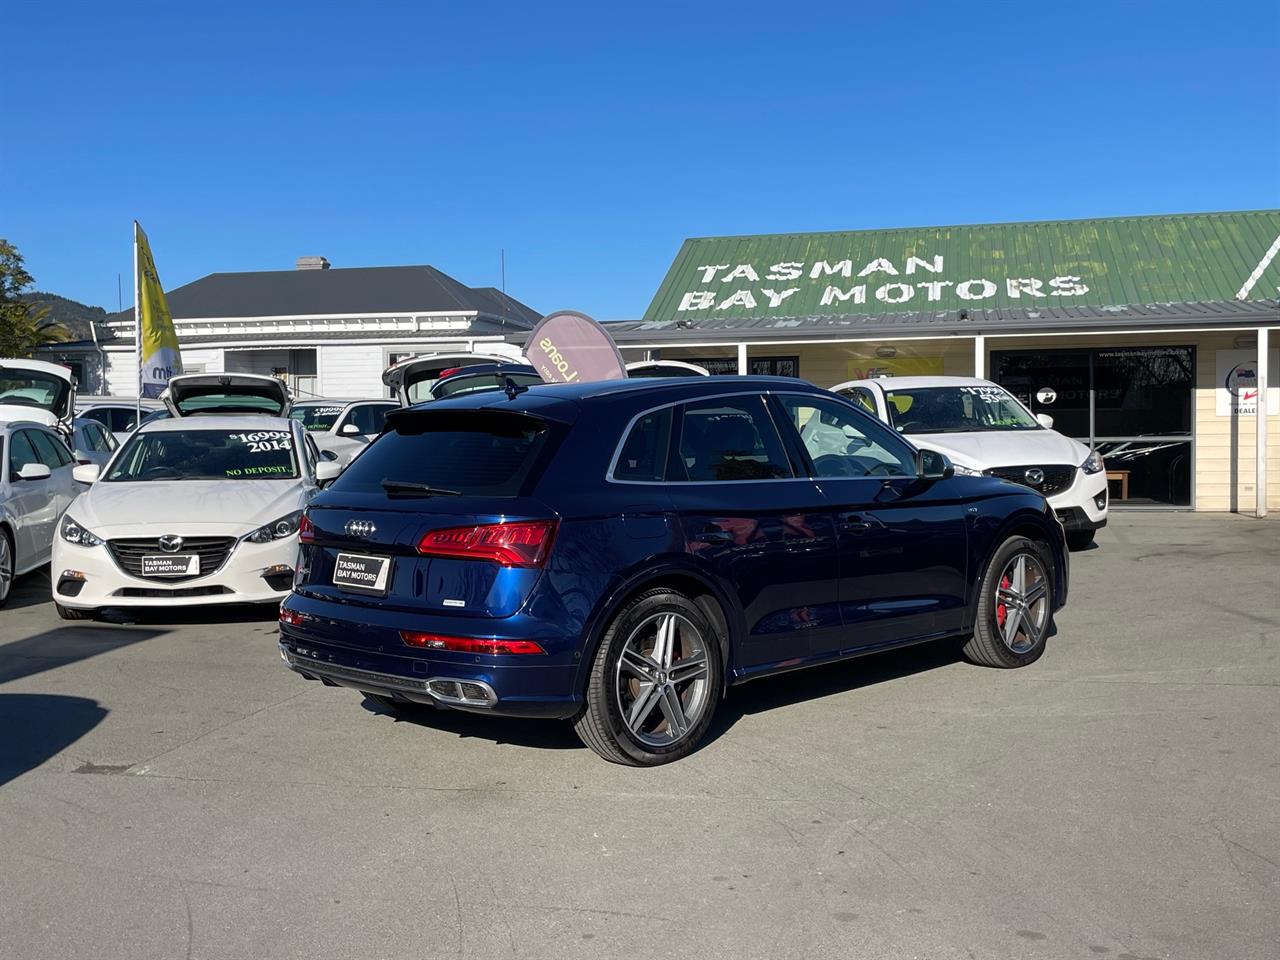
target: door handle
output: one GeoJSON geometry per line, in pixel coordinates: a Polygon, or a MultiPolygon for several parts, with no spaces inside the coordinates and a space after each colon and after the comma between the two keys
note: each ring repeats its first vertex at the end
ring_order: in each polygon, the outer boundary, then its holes
{"type": "Polygon", "coordinates": [[[854,534],[862,534],[870,531],[873,525],[863,516],[859,514],[844,514],[839,517],[840,527],[843,531],[854,534]]]}

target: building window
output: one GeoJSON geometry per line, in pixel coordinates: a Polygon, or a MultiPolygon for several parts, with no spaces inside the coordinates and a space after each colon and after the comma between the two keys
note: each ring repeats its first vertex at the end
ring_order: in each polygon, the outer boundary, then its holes
{"type": "Polygon", "coordinates": [[[1191,505],[1191,493],[1195,349],[1191,346],[1071,349],[992,352],[993,378],[1038,414],[1054,417],[1054,429],[1096,448],[1105,458],[1111,498],[1115,505],[1191,505]]]}
{"type": "MultiPolygon", "coordinates": [[[[767,357],[748,357],[750,375],[799,377],[799,356],[771,356],[767,357]]],[[[733,358],[681,359],[705,368],[713,375],[736,375],[738,371],[737,359],[733,358]]]]}

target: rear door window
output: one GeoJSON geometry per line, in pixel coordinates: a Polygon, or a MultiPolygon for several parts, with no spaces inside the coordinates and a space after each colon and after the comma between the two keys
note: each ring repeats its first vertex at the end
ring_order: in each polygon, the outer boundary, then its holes
{"type": "Polygon", "coordinates": [[[667,474],[667,480],[710,481],[762,480],[792,477],[792,472],[781,442],[761,395],[747,395],[690,402],[677,408],[679,440],[667,474]]]}
{"type": "Polygon", "coordinates": [[[668,407],[641,416],[632,426],[617,457],[612,476],[616,480],[648,482],[659,482],[663,480],[668,456],[670,429],[674,408],[668,407]]]}
{"type": "Polygon", "coordinates": [[[346,468],[330,489],[348,492],[413,494],[413,487],[439,488],[470,496],[515,497],[531,485],[542,465],[551,429],[546,422],[524,414],[486,411],[423,411],[395,418],[393,428],[372,444],[346,468]]]}

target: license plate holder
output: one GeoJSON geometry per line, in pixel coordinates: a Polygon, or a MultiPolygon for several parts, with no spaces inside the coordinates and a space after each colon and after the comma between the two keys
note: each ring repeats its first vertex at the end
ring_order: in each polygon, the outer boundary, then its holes
{"type": "Polygon", "coordinates": [[[392,558],[350,553],[339,553],[335,559],[332,579],[332,583],[340,589],[369,595],[386,596],[392,567],[392,558]]]}
{"type": "Polygon", "coordinates": [[[141,559],[141,574],[146,577],[187,577],[199,575],[200,571],[200,558],[198,554],[179,554],[165,555],[144,555],[141,559]]]}

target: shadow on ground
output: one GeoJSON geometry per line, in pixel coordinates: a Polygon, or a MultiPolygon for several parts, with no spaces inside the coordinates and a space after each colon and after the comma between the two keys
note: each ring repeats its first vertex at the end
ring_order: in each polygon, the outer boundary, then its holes
{"type": "Polygon", "coordinates": [[[165,630],[125,628],[88,624],[55,628],[29,637],[0,645],[0,684],[37,674],[151,639],[169,632],[165,630]]]}
{"type": "Polygon", "coordinates": [[[10,611],[52,602],[49,568],[45,566],[15,579],[12,585],[10,595],[4,609],[10,611]]]}
{"type": "MultiPolygon", "coordinates": [[[[764,713],[804,701],[815,700],[950,665],[962,659],[958,641],[945,641],[920,645],[760,679],[731,689],[720,705],[702,744],[703,748],[730,730],[744,716],[764,713]]],[[[568,721],[497,717],[409,704],[387,707],[366,697],[362,705],[369,712],[393,717],[396,721],[410,723],[467,738],[489,739],[497,743],[541,749],[585,749],[568,721]]]]}
{"type": "Polygon", "coordinates": [[[109,712],[96,701],[85,698],[59,695],[0,693],[0,730],[5,731],[0,738],[0,786],[40,765],[75,742],[99,724],[109,712]]]}

